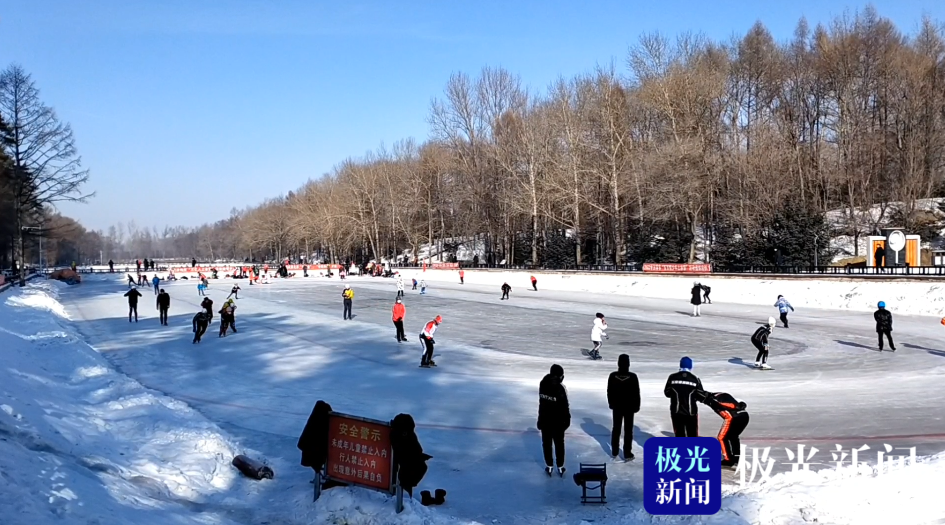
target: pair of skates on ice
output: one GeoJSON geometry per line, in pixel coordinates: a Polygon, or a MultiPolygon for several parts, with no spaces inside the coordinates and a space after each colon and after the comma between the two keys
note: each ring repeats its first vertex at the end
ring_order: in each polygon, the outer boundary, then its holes
{"type": "Polygon", "coordinates": [[[557,471],[558,475],[563,478],[566,471],[566,467],[557,467],[557,469],[552,466],[546,466],[545,471],[548,477],[552,477],[554,472],[557,471]]]}

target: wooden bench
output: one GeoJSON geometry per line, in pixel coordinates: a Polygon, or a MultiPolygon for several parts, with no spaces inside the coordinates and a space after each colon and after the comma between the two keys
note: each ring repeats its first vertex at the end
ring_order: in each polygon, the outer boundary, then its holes
{"type": "Polygon", "coordinates": [[[587,464],[581,463],[579,472],[573,475],[575,483],[582,487],[581,504],[593,503],[606,504],[606,498],[605,490],[607,478],[606,469],[606,464],[587,464]],[[598,495],[588,495],[589,490],[598,492],[598,495]]]}

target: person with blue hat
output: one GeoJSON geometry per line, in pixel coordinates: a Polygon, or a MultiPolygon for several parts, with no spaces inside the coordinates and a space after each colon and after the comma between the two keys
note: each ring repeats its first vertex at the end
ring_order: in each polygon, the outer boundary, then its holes
{"type": "Polygon", "coordinates": [[[886,308],[885,302],[879,301],[877,312],[874,312],[874,319],[876,323],[876,331],[878,335],[878,342],[879,350],[883,352],[884,346],[883,335],[888,339],[890,350],[895,352],[896,350],[891,334],[892,330],[892,315],[886,308]]]}
{"type": "Polygon", "coordinates": [[[671,400],[670,411],[675,437],[698,437],[698,409],[696,403],[696,393],[703,391],[701,380],[691,372],[693,364],[692,359],[687,356],[681,359],[679,371],[670,375],[664,388],[664,395],[671,400]]]}

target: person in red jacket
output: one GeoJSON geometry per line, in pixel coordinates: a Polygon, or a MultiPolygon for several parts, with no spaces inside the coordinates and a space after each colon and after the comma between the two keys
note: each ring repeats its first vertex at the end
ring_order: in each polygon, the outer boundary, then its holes
{"type": "Polygon", "coordinates": [[[534,291],[537,291],[537,279],[533,274],[530,278],[531,283],[533,287],[534,291]]]}
{"type": "Polygon", "coordinates": [[[464,275],[465,275],[463,270],[459,270],[459,276],[461,284],[464,284],[464,275]]]}
{"type": "Polygon", "coordinates": [[[420,336],[420,340],[424,347],[424,352],[421,361],[421,367],[427,367],[436,366],[432,358],[433,356],[435,342],[433,337],[437,328],[442,321],[442,317],[438,315],[435,319],[427,323],[420,336]]]}
{"type": "Polygon", "coordinates": [[[405,307],[400,298],[398,296],[392,309],[392,320],[396,330],[396,338],[398,342],[403,342],[407,341],[404,331],[404,325],[403,325],[405,314],[405,307]]]}

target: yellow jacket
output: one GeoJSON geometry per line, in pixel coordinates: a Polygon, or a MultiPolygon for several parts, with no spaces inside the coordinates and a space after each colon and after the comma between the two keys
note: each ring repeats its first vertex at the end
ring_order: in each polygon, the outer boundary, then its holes
{"type": "Polygon", "coordinates": [[[351,289],[346,289],[343,293],[343,298],[345,299],[349,299],[349,300],[354,298],[354,291],[351,289]]]}

